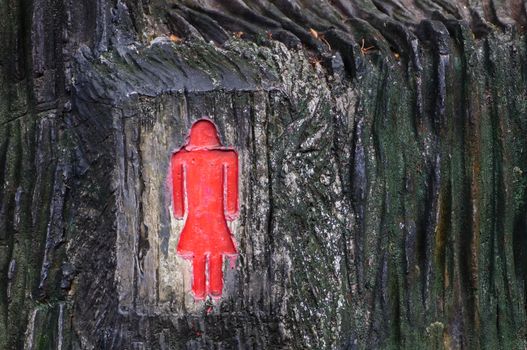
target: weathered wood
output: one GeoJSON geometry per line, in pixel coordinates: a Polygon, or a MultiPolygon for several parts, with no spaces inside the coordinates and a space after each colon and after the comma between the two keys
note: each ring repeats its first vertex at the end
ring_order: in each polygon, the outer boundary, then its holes
{"type": "Polygon", "coordinates": [[[527,51],[524,29],[527,17],[524,5],[517,1],[298,1],[280,0],[110,2],[102,0],[92,3],[33,0],[0,3],[0,290],[0,349],[199,349],[206,348],[421,349],[523,349],[527,347],[527,51]],[[224,294],[220,301],[195,302],[190,294],[190,264],[176,256],[175,248],[182,223],[173,218],[166,180],[171,152],[182,145],[192,122],[206,115],[216,122],[225,145],[236,147],[240,158],[240,216],[231,226],[240,255],[231,267],[226,261],[224,294]]]}

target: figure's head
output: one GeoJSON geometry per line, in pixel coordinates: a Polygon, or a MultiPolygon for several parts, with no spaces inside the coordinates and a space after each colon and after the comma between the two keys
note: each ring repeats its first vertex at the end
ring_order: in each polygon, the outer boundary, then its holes
{"type": "Polygon", "coordinates": [[[191,128],[190,133],[188,145],[196,147],[209,147],[220,146],[221,144],[217,131],[216,127],[213,122],[207,119],[200,119],[193,124],[191,128]]]}

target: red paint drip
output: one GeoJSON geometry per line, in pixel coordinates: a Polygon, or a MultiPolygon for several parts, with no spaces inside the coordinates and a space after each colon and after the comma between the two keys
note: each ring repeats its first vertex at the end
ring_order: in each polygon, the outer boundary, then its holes
{"type": "Polygon", "coordinates": [[[172,186],[174,216],[179,219],[185,218],[185,223],[177,247],[177,253],[185,258],[192,259],[193,275],[192,291],[196,299],[204,299],[207,294],[214,298],[221,298],[223,286],[223,259],[224,255],[231,257],[237,253],[227,222],[233,220],[238,212],[238,155],[233,149],[222,147],[215,125],[209,119],[201,119],[193,124],[187,144],[172,155],[171,164],[172,186]]]}
{"type": "Polygon", "coordinates": [[[236,258],[237,258],[234,254],[233,256],[229,256],[227,257],[229,261],[229,265],[230,269],[234,269],[236,264],[236,258]]]}

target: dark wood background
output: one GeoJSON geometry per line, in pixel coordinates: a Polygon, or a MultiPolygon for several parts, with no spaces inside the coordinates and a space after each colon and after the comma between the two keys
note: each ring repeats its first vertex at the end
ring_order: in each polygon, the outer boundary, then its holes
{"type": "Polygon", "coordinates": [[[0,5],[0,349],[527,349],[527,86],[526,7],[520,0],[327,0],[137,1],[5,0],[0,5]],[[227,265],[223,300],[194,303],[188,292],[189,269],[175,254],[179,223],[172,218],[165,184],[170,153],[182,144],[191,122],[205,115],[216,121],[225,145],[236,147],[241,159],[241,214],[232,229],[240,253],[233,270],[227,265]]]}

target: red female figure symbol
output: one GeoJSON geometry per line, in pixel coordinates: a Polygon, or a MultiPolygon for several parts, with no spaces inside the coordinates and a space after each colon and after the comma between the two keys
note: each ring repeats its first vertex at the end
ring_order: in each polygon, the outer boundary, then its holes
{"type": "Polygon", "coordinates": [[[226,220],[233,221],[238,211],[238,160],[237,153],[231,148],[222,147],[215,125],[209,119],[200,119],[192,125],[187,144],[173,154],[171,161],[171,168],[173,195],[173,206],[175,217],[179,219],[185,218],[185,223],[177,247],[177,253],[184,258],[192,259],[193,275],[192,291],[196,299],[204,299],[207,293],[211,296],[217,298],[221,297],[223,286],[223,255],[236,255],[236,249],[226,220]]]}

